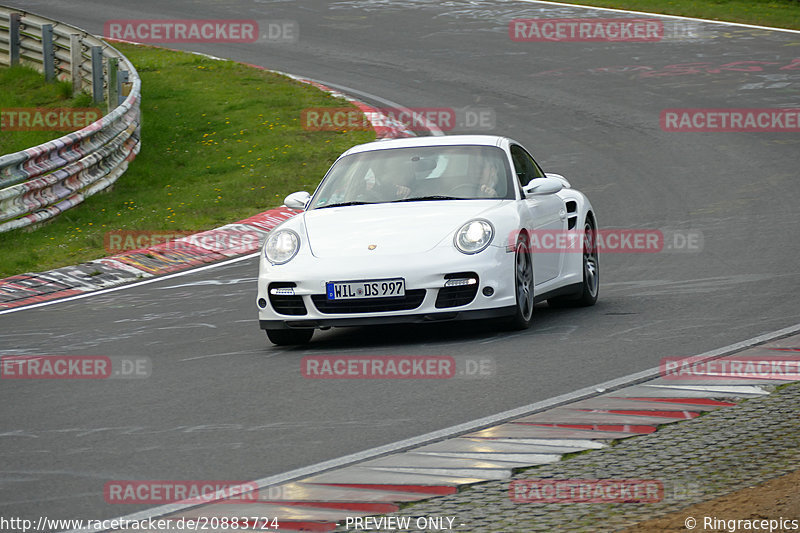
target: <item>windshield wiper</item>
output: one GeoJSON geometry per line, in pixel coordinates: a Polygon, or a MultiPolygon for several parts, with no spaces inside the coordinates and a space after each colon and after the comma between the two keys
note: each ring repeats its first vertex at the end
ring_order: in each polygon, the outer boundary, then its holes
{"type": "Polygon", "coordinates": [[[402,199],[394,200],[390,203],[404,202],[417,201],[423,201],[446,200],[460,200],[465,198],[454,197],[443,195],[429,195],[431,196],[426,196],[406,198],[402,199]]]}
{"type": "Polygon", "coordinates": [[[328,208],[333,207],[340,207],[345,206],[360,205],[371,204],[375,202],[352,201],[351,201],[350,202],[346,202],[330,204],[317,207],[316,209],[328,208]]]}

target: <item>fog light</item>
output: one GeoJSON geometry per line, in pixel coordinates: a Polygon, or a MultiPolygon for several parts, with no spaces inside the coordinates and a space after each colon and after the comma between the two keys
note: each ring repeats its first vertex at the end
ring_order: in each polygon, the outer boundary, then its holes
{"type": "Polygon", "coordinates": [[[280,287],[278,288],[274,288],[270,289],[270,294],[278,296],[295,296],[294,288],[290,287],[280,287]]]}
{"type": "Polygon", "coordinates": [[[257,303],[260,308],[266,308],[267,304],[267,302],[264,298],[260,298],[257,303]]]}
{"type": "Polygon", "coordinates": [[[444,285],[446,287],[465,286],[469,285],[473,285],[477,283],[477,280],[474,278],[453,278],[447,280],[444,285]]]}
{"type": "Polygon", "coordinates": [[[490,286],[485,286],[482,291],[483,295],[489,297],[493,295],[494,293],[494,289],[490,286]]]}

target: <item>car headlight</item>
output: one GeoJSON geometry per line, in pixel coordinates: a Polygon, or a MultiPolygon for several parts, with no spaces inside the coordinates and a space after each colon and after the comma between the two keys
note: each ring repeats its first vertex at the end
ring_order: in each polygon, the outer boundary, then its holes
{"type": "Polygon", "coordinates": [[[283,264],[289,261],[295,256],[299,249],[300,243],[299,237],[294,231],[286,229],[271,233],[268,238],[265,245],[265,257],[273,264],[283,264]]]}
{"type": "Polygon", "coordinates": [[[478,253],[487,248],[492,240],[494,233],[494,227],[486,220],[477,219],[468,222],[461,227],[455,234],[454,243],[457,249],[463,253],[468,254],[473,254],[478,253]]]}

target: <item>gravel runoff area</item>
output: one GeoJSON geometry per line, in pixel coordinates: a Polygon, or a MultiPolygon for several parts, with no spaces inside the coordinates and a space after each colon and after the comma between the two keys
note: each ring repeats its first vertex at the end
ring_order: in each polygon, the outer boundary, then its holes
{"type": "MultiPolygon", "coordinates": [[[[598,532],[615,531],[738,491],[800,469],[800,382],[779,386],[771,395],[743,401],[735,406],[708,412],[697,418],[661,427],[656,433],[621,440],[606,448],[576,454],[557,463],[529,468],[516,473],[511,480],[485,482],[468,487],[455,494],[409,505],[392,515],[412,517],[412,529],[390,529],[394,531],[422,531],[413,527],[416,517],[452,517],[452,531],[501,532],[598,532]],[[510,496],[510,482],[517,480],[654,480],[664,488],[656,503],[515,503],[510,496]]],[[[754,518],[777,519],[781,517],[749,513],[742,507],[745,516],[732,514],[729,506],[715,517],[721,520],[754,518]]],[[[800,510],[794,497],[787,513],[782,518],[800,520],[800,510]]],[[[694,531],[727,531],[726,527],[707,529],[703,527],[703,517],[698,516],[694,531]]],[[[336,531],[355,531],[340,524],[336,531]]],[[[673,531],[690,531],[683,526],[673,531]]],[[[776,494],[777,500],[787,495],[776,494]]]]}

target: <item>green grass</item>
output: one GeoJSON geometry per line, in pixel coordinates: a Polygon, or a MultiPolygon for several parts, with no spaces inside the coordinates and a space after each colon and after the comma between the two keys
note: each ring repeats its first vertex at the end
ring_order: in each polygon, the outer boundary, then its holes
{"type": "Polygon", "coordinates": [[[667,1],[659,0],[559,0],[563,3],[568,3],[665,14],[766,26],[800,30],[800,0],[671,0],[667,1]]]}
{"type": "Polygon", "coordinates": [[[31,271],[39,271],[77,263],[108,255],[104,249],[104,236],[108,231],[127,230],[167,231],[200,231],[233,222],[280,205],[287,194],[298,190],[313,190],[334,159],[349,146],[374,139],[373,132],[357,131],[308,132],[300,126],[301,110],[312,107],[341,107],[348,104],[311,87],[271,73],[230,62],[156,48],[119,45],[120,51],[134,63],[142,79],[142,150],[110,192],[97,195],[34,231],[18,230],[0,235],[0,277],[31,271]]]}
{"type": "MultiPolygon", "coordinates": [[[[8,68],[0,68],[0,110],[12,108],[30,108],[97,107],[92,105],[91,96],[84,92],[72,98],[72,85],[68,82],[60,81],[49,83],[45,81],[43,75],[30,67],[19,66],[8,68]]],[[[0,155],[12,153],[40,144],[59,137],[69,132],[69,130],[61,132],[51,131],[0,131],[0,155]]]]}

